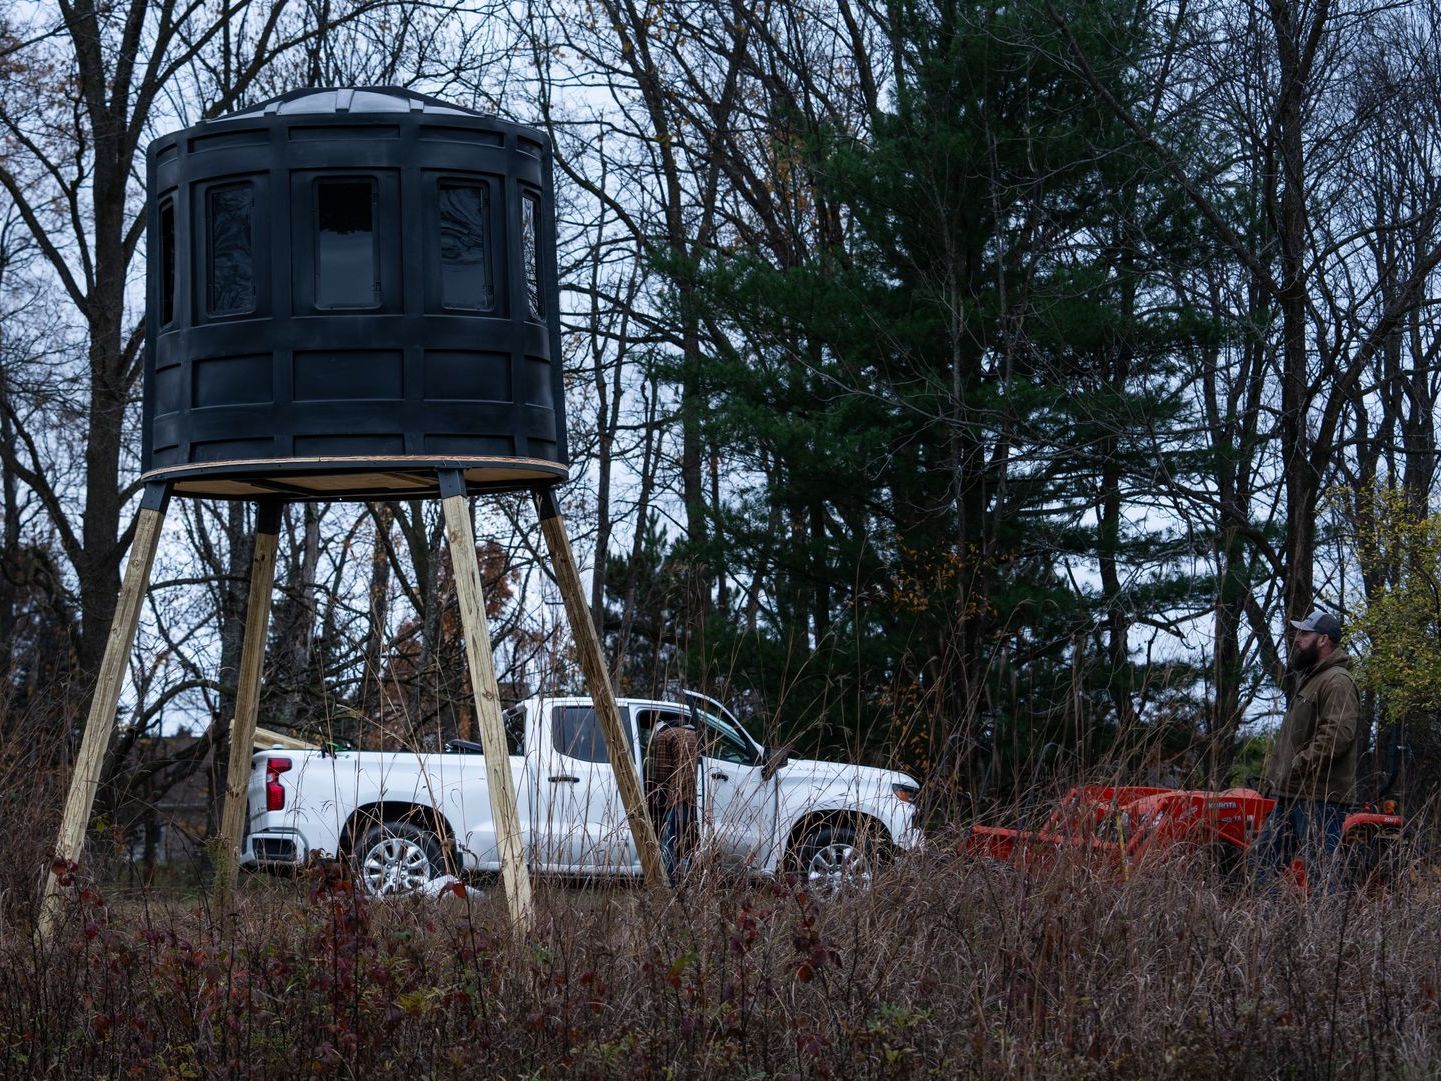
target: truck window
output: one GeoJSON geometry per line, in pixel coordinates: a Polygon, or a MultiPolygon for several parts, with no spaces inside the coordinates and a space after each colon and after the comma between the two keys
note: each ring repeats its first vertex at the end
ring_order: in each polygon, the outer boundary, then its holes
{"type": "Polygon", "coordinates": [[[674,710],[656,709],[646,709],[638,712],[637,717],[642,757],[648,753],[649,744],[657,729],[662,725],[682,723],[687,715],[674,710]]]}
{"type": "MultiPolygon", "coordinates": [[[[591,706],[555,706],[552,715],[552,737],[555,748],[563,755],[582,761],[600,763],[610,763],[604,737],[594,710],[591,706]]],[[[627,710],[621,709],[622,727],[628,746],[633,746],[633,738],[628,721],[627,710]]]]}
{"type": "Polygon", "coordinates": [[[706,755],[727,762],[746,765],[757,765],[757,758],[751,742],[726,719],[704,710],[696,710],[706,726],[706,755]]]}

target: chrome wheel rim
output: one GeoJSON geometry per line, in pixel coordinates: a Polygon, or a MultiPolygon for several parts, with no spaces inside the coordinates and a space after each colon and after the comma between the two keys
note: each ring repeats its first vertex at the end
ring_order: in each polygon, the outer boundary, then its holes
{"type": "Polygon", "coordinates": [[[362,862],[362,879],[367,892],[377,897],[416,890],[431,878],[430,860],[424,848],[413,840],[391,836],[372,846],[362,862]]]}
{"type": "Polygon", "coordinates": [[[817,850],[808,861],[806,871],[808,884],[813,892],[823,897],[834,897],[848,890],[865,889],[870,886],[872,878],[871,862],[854,844],[843,842],[833,842],[817,850]]]}

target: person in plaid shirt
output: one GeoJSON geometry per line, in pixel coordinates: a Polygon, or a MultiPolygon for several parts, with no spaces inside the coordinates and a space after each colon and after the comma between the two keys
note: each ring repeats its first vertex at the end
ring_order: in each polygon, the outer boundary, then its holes
{"type": "Polygon", "coordinates": [[[688,717],[684,722],[668,724],[653,736],[651,743],[653,775],[660,788],[665,810],[660,836],[663,863],[668,877],[674,880],[682,861],[690,856],[694,845],[697,781],[700,753],[700,736],[688,717]]]}

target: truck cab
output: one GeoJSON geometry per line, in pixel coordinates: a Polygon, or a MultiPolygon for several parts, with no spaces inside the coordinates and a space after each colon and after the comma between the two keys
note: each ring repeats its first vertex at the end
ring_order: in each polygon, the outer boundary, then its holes
{"type": "MultiPolygon", "coordinates": [[[[710,866],[738,874],[769,874],[791,866],[825,893],[868,880],[879,852],[914,848],[922,841],[911,806],[917,782],[903,773],[856,765],[798,759],[764,748],[722,704],[691,692],[681,702],[632,698],[617,701],[629,750],[642,777],[652,781],[648,752],[651,736],[667,724],[694,723],[702,738],[697,777],[699,858],[710,866]]],[[[475,745],[453,742],[448,753],[261,751],[254,758],[244,859],[263,868],[289,867],[312,856],[353,859],[365,888],[381,893],[414,886],[447,871],[497,871],[500,861],[483,756],[475,745]]],[[[533,697],[504,712],[504,724],[527,862],[533,872],[570,878],[640,877],[641,866],[603,736],[589,697],[533,697]]]]}

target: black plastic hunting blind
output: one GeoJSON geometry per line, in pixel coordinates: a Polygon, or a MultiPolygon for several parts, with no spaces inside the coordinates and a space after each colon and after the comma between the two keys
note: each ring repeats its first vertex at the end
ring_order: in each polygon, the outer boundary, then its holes
{"type": "MultiPolygon", "coordinates": [[[[51,937],[64,917],[62,866],[79,862],[170,495],[248,500],[257,504],[250,582],[229,747],[254,746],[281,516],[288,501],[440,497],[494,822],[512,925],[522,934],[532,921],[531,891],[503,723],[468,495],[528,488],[648,882],[665,886],[660,853],[554,490],[567,477],[550,145],[540,132],[401,89],[302,90],[158,139],[148,149],[147,303],[142,458],[144,487],[120,594],[85,727],[44,896],[41,935],[51,937]]],[[[231,752],[216,854],[215,905],[227,910],[244,853],[250,754],[231,752]]]]}
{"type": "Polygon", "coordinates": [[[542,133],[404,90],[379,89],[299,91],[158,139],[149,147],[148,299],[143,461],[147,481],[168,480],[178,494],[225,497],[356,498],[435,494],[437,469],[460,469],[472,492],[534,487],[565,478],[567,459],[560,363],[550,146],[542,133]]]}

